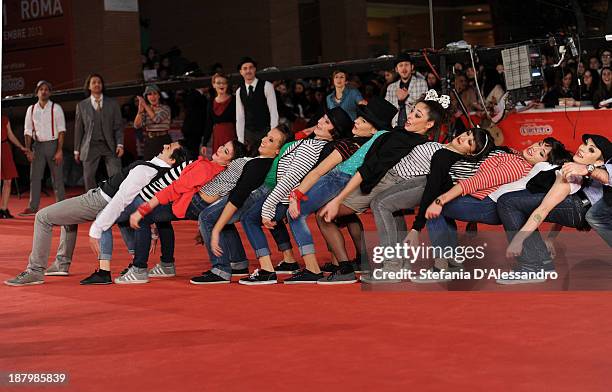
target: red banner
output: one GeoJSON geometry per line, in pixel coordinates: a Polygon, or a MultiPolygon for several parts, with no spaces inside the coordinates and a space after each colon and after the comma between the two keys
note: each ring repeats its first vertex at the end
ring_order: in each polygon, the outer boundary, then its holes
{"type": "Polygon", "coordinates": [[[564,143],[567,149],[574,152],[582,141],[581,136],[586,133],[599,134],[612,140],[612,110],[602,109],[597,110],[591,107],[574,108],[540,109],[530,110],[519,113],[512,113],[508,115],[498,125],[504,133],[504,145],[520,150],[546,137],[553,137],[564,143]]]}
{"type": "Polygon", "coordinates": [[[3,2],[3,56],[2,95],[12,95],[33,92],[36,82],[42,78],[52,83],[54,87],[63,89],[74,87],[72,66],[73,60],[71,37],[72,18],[71,13],[71,0],[8,0],[3,2]]]}

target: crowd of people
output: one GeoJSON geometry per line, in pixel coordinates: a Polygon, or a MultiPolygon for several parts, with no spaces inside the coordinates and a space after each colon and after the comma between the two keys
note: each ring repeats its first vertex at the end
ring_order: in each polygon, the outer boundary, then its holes
{"type": "MultiPolygon", "coordinates": [[[[91,74],[84,85],[88,96],[76,106],[74,160],[83,163],[85,194],[65,200],[60,177],[65,126],[62,106],[51,101],[52,84],[43,80],[36,85],[37,102],[27,108],[25,147],[12,134],[8,121],[2,120],[2,178],[10,177],[10,165],[5,165],[5,144],[13,141],[32,161],[32,181],[40,183],[39,171],[47,165],[55,168],[54,180],[57,203],[38,211],[40,189],[32,183],[29,206],[23,214],[35,215],[33,246],[25,271],[4,283],[11,286],[42,284],[46,276],[68,275],[75,245],[78,223],[93,222],[89,231],[90,247],[100,261],[97,270],[80,284],[134,284],[176,275],[172,221],[196,220],[212,268],[190,280],[192,284],[229,283],[232,276],[244,276],[238,282],[247,285],[275,284],[280,274],[290,275],[283,283],[345,284],[358,282],[356,273],[370,269],[360,215],[371,209],[377,227],[379,243],[384,246],[406,243],[418,247],[422,230],[427,229],[433,247],[457,247],[456,220],[503,226],[510,240],[505,254],[517,258],[510,277],[497,280],[501,284],[545,282],[537,273],[555,271],[552,253],[537,228],[545,221],[579,229],[592,228],[612,247],[612,143],[606,136],[586,133],[578,150],[571,154],[560,141],[548,137],[520,151],[497,145],[493,136],[485,128],[459,128],[445,144],[430,138],[457,115],[457,100],[441,93],[435,72],[420,75],[410,54],[400,53],[395,59],[395,69],[384,73],[384,83],[374,78],[364,83],[340,69],[333,72],[330,92],[322,79],[295,82],[289,91],[286,82],[269,82],[257,78],[257,62],[245,56],[236,67],[243,80],[232,93],[228,77],[218,71],[212,79],[213,95],[197,92],[206,104],[204,115],[184,114],[183,140],[173,141],[169,134],[172,108],[162,102],[162,91],[151,83],[136,100],[132,123],[143,131],[142,159],[121,168],[124,143],[122,111],[116,101],[104,94],[104,80],[100,74],[91,74]],[[112,227],[117,224],[133,260],[113,281],[110,271],[113,247],[112,227]],[[313,235],[305,220],[312,214],[333,258],[321,267],[316,257],[313,235]],[[161,243],[160,262],[148,269],[149,251],[154,230],[161,243]],[[62,226],[60,242],[54,262],[48,266],[53,226],[62,226]],[[350,260],[340,229],[347,227],[358,256],[350,260]],[[264,230],[269,230],[283,259],[275,266],[264,230]],[[260,266],[251,273],[243,244],[251,245],[260,266]],[[105,163],[108,179],[97,185],[94,177],[101,160],[105,163]],[[400,212],[414,209],[418,212],[410,229],[400,212]],[[291,234],[305,266],[301,267],[292,248],[291,234]],[[241,239],[235,225],[241,223],[246,238],[241,239]]],[[[458,64],[454,65],[457,92],[470,110],[488,110],[487,105],[495,106],[504,93],[503,68],[478,70],[458,64]],[[481,77],[481,92],[473,91],[472,79],[481,77]],[[484,95],[485,107],[474,97],[484,95]]],[[[450,257],[434,257],[433,277],[413,279],[418,284],[451,280],[447,273],[463,269],[463,265],[450,257]]],[[[386,283],[394,281],[393,274],[411,267],[403,259],[389,258],[382,263],[386,283]]],[[[584,68],[582,77],[601,73],[602,84],[593,92],[609,91],[609,59],[600,69],[584,68]]],[[[360,281],[374,283],[381,279],[365,273],[360,281]]],[[[9,214],[3,199],[2,214],[9,214]]]]}

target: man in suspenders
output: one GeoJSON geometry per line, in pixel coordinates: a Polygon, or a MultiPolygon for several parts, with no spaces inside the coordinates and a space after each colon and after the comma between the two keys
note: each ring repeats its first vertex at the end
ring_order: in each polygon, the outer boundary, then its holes
{"type": "Polygon", "coordinates": [[[31,164],[30,171],[30,194],[28,207],[18,215],[23,216],[35,215],[38,210],[40,202],[41,183],[46,165],[48,165],[52,176],[52,180],[56,201],[63,201],[65,193],[63,175],[63,146],[66,128],[64,114],[60,105],[53,103],[50,99],[52,86],[49,82],[42,80],[37,83],[35,91],[39,101],[27,108],[24,128],[26,155],[31,164]]]}

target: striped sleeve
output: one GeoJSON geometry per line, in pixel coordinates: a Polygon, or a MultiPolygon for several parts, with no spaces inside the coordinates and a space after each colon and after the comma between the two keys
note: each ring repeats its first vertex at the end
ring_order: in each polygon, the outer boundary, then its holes
{"type": "Polygon", "coordinates": [[[442,144],[435,142],[429,142],[416,146],[410,153],[403,158],[392,168],[398,175],[404,179],[408,179],[419,176],[429,174],[433,154],[443,146],[442,144]]]}
{"type": "Polygon", "coordinates": [[[275,214],[277,205],[283,201],[288,201],[288,197],[291,191],[298,186],[301,181],[306,175],[316,164],[320,153],[325,144],[317,140],[307,140],[294,150],[294,156],[283,176],[277,182],[275,187],[266,199],[262,207],[262,218],[272,220],[275,214]],[[309,141],[317,143],[308,143],[309,141]]]}
{"type": "Polygon", "coordinates": [[[462,196],[471,195],[479,199],[483,199],[500,186],[507,183],[515,181],[525,176],[532,167],[525,159],[514,154],[500,154],[484,161],[476,174],[472,177],[458,182],[462,188],[462,196]]]}
{"type": "Polygon", "coordinates": [[[153,197],[155,193],[163,189],[169,185],[179,177],[182,171],[186,166],[193,161],[188,162],[184,162],[180,165],[172,168],[165,174],[160,178],[152,183],[144,187],[139,194],[140,197],[146,202],[147,202],[153,197]]]}
{"type": "Polygon", "coordinates": [[[200,192],[210,196],[218,196],[222,197],[228,194],[233,189],[241,175],[245,166],[249,160],[253,159],[255,158],[247,158],[243,157],[231,161],[226,170],[222,171],[212,180],[201,187],[200,192]]]}
{"type": "Polygon", "coordinates": [[[467,179],[475,175],[483,162],[490,157],[495,156],[501,154],[505,154],[506,152],[502,150],[494,150],[485,157],[477,161],[462,159],[453,164],[449,172],[454,183],[455,182],[467,179]]]}

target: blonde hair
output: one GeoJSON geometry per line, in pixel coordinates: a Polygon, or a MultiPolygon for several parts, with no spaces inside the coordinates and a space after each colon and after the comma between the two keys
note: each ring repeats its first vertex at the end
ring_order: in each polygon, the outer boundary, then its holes
{"type": "Polygon", "coordinates": [[[218,78],[222,78],[225,79],[229,84],[229,77],[222,73],[215,73],[212,77],[210,82],[214,84],[216,79],[218,78]]]}

